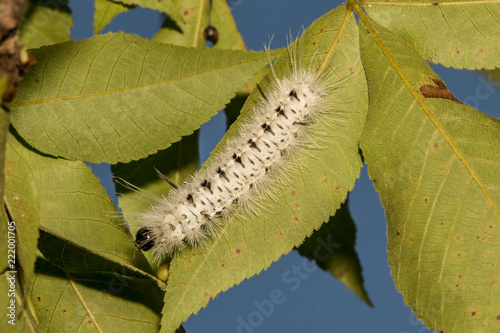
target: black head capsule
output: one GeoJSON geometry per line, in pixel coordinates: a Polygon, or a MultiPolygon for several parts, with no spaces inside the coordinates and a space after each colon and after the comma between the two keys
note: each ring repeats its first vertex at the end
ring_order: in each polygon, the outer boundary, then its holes
{"type": "Polygon", "coordinates": [[[153,247],[155,243],[152,237],[152,232],[149,228],[142,227],[137,231],[136,235],[135,246],[139,249],[143,251],[148,251],[153,247]]]}

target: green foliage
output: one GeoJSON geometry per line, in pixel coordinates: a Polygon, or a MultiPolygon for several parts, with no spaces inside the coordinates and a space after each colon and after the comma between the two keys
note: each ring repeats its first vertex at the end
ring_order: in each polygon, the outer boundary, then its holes
{"type": "Polygon", "coordinates": [[[370,28],[361,30],[362,57],[370,84],[370,109],[361,143],[371,176],[385,208],[388,225],[388,246],[389,260],[396,285],[414,311],[431,326],[445,331],[464,332],[494,331],[499,323],[500,289],[494,286],[498,277],[497,267],[500,262],[499,189],[498,169],[500,158],[494,151],[500,147],[500,121],[458,102],[424,60],[414,53],[409,45],[389,31],[373,23],[370,28]],[[381,49],[370,35],[377,34],[385,43],[381,49]],[[397,99],[398,108],[391,107],[397,99]],[[387,52],[387,59],[382,52],[387,52]]]}
{"type": "Polygon", "coordinates": [[[37,0],[28,1],[20,26],[20,38],[25,47],[29,49],[64,42],[70,40],[70,29],[73,25],[73,21],[70,8],[68,6],[68,0],[55,0],[51,1],[37,0]]]}
{"type": "Polygon", "coordinates": [[[226,105],[237,90],[268,62],[265,52],[249,52],[200,48],[189,48],[153,42],[131,35],[118,33],[98,36],[84,41],[72,41],[31,51],[38,63],[26,76],[16,99],[8,106],[13,111],[11,121],[18,132],[29,145],[46,154],[96,163],[112,163],[136,160],[166,148],[184,136],[190,134],[226,105]],[[141,59],[140,66],[135,66],[137,59],[141,59]]]}
{"type": "MultiPolygon", "coordinates": [[[[214,48],[206,48],[201,33],[208,22],[208,0],[140,1],[141,6],[170,14],[153,41],[122,33],[99,35],[84,41],[68,41],[72,18],[65,0],[46,6],[44,1],[31,1],[21,28],[21,38],[31,50],[37,63],[24,77],[15,100],[0,114],[0,191],[4,208],[0,216],[0,251],[7,258],[7,222],[16,221],[16,278],[17,331],[175,332],[189,316],[208,304],[212,297],[257,274],[294,248],[329,272],[370,305],[354,246],[356,229],[345,204],[332,219],[352,188],[362,165],[360,148],[386,213],[389,261],[395,284],[412,310],[431,328],[447,332],[495,332],[500,326],[500,233],[500,122],[456,100],[426,61],[459,68],[499,68],[500,3],[490,1],[426,2],[349,1],[315,21],[304,33],[299,46],[301,62],[335,77],[333,112],[325,116],[313,136],[318,147],[292,156],[291,165],[270,192],[257,198],[263,209],[257,212],[236,214],[204,248],[188,248],[171,260],[167,284],[155,277],[156,263],[133,246],[134,213],[150,207],[146,194],[132,190],[134,185],[156,196],[165,195],[171,186],[156,176],[155,167],[178,184],[198,168],[197,129],[226,105],[232,117],[242,112],[215,150],[220,151],[228,140],[236,136],[260,96],[254,90],[239,109],[257,81],[266,92],[272,79],[267,75],[267,53],[246,51],[226,2],[215,0],[211,23],[220,29],[220,38],[214,48]],[[112,163],[124,221],[101,184],[84,162],[112,163]],[[317,257],[317,244],[330,237],[337,245],[325,259],[317,257]],[[37,30],[35,16],[41,14],[53,18],[37,30]]],[[[136,1],[95,1],[94,28],[97,33],[119,13],[136,6],[136,1]]],[[[270,52],[278,76],[290,72],[291,65],[287,50],[270,52]]],[[[4,261],[0,266],[2,294],[9,288],[10,269],[4,261]]],[[[1,301],[0,331],[13,328],[7,323],[7,302],[1,301]]]]}
{"type": "Polygon", "coordinates": [[[347,288],[351,289],[358,297],[372,307],[373,305],[363,285],[363,278],[361,272],[361,265],[357,254],[355,250],[356,236],[356,227],[352,218],[346,200],[330,219],[329,221],[323,224],[321,228],[316,231],[301,244],[298,248],[299,253],[311,260],[314,260],[319,267],[328,272],[337,279],[345,284],[347,288]]]}

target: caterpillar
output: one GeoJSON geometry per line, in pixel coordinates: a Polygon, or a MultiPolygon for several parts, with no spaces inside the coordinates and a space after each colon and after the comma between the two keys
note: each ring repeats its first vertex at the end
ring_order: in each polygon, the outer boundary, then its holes
{"type": "Polygon", "coordinates": [[[271,184],[271,180],[283,173],[287,166],[287,162],[297,149],[307,149],[307,139],[315,122],[327,111],[327,99],[332,86],[331,81],[325,76],[308,67],[303,69],[295,50],[298,41],[289,47],[291,62],[289,73],[279,78],[271,64],[272,82],[265,93],[258,85],[260,99],[254,106],[250,116],[241,126],[237,138],[227,141],[225,149],[209,160],[209,164],[180,186],[172,189],[167,197],[163,197],[147,211],[139,215],[138,222],[140,227],[136,234],[135,246],[142,251],[152,250],[154,258],[160,261],[187,246],[196,246],[202,244],[207,238],[217,235],[219,229],[237,209],[250,209],[254,204],[251,200],[271,184]]]}

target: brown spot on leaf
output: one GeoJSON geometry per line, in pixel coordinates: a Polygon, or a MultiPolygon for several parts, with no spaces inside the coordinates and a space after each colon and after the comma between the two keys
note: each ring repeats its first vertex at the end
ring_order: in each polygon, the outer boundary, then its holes
{"type": "Polygon", "coordinates": [[[440,147],[438,143],[434,143],[433,145],[433,149],[435,150],[439,150],[440,147]]]}
{"type": "Polygon", "coordinates": [[[324,179],[323,178],[321,182],[322,184],[323,185],[327,185],[328,184],[328,180],[329,179],[325,178],[324,179]]]}
{"type": "Polygon", "coordinates": [[[65,314],[66,314],[67,310],[66,309],[62,309],[62,313],[65,314]]]}
{"type": "Polygon", "coordinates": [[[461,235],[457,235],[456,238],[457,241],[460,241],[461,239],[461,235]]]}
{"type": "Polygon", "coordinates": [[[456,285],[455,283],[455,288],[459,288],[460,285],[457,283],[456,285]]]}
{"type": "Polygon", "coordinates": [[[500,321],[500,314],[497,314],[495,318],[497,321],[500,321]]]}
{"type": "Polygon", "coordinates": [[[488,224],[488,229],[491,229],[489,230],[493,229],[494,226],[491,224],[489,226],[488,224]]]}
{"type": "Polygon", "coordinates": [[[297,202],[296,204],[295,202],[294,207],[296,209],[300,208],[300,206],[297,202]]]}
{"type": "Polygon", "coordinates": [[[433,2],[433,6],[439,6],[439,3],[435,2],[434,4],[433,2]]]}
{"type": "Polygon", "coordinates": [[[471,314],[472,317],[476,316],[477,312],[476,314],[476,311],[472,311],[471,314]]]}
{"type": "Polygon", "coordinates": [[[425,98],[430,98],[445,99],[461,103],[447,88],[443,81],[438,78],[430,78],[433,84],[427,84],[420,86],[419,90],[425,98]]]}
{"type": "Polygon", "coordinates": [[[203,294],[204,297],[209,298],[210,298],[210,295],[206,290],[203,294]]]}
{"type": "Polygon", "coordinates": [[[341,188],[341,185],[337,184],[334,188],[335,192],[339,192],[341,188]]]}
{"type": "Polygon", "coordinates": [[[293,222],[297,223],[300,222],[300,218],[298,216],[294,216],[293,218],[293,222]]]}
{"type": "Polygon", "coordinates": [[[313,41],[312,44],[314,46],[316,46],[316,41],[313,41]]]}
{"type": "Polygon", "coordinates": [[[223,263],[222,261],[220,265],[222,269],[224,269],[226,265],[224,262],[223,263]]]}
{"type": "Polygon", "coordinates": [[[296,196],[296,192],[297,191],[293,190],[290,192],[290,196],[296,196]]]}
{"type": "Polygon", "coordinates": [[[277,234],[278,237],[282,238],[286,235],[286,231],[283,230],[279,230],[277,234]]]}
{"type": "Polygon", "coordinates": [[[88,319],[87,322],[87,324],[91,325],[93,323],[91,319],[88,319]]]}
{"type": "Polygon", "coordinates": [[[348,70],[351,75],[354,74],[354,68],[355,67],[351,66],[347,68],[349,69],[348,70]]]}
{"type": "Polygon", "coordinates": [[[423,204],[427,204],[428,202],[428,198],[424,198],[423,202],[425,203],[423,204]]]}
{"type": "Polygon", "coordinates": [[[242,248],[238,247],[235,249],[235,252],[238,256],[240,254],[242,250],[240,249],[242,248]]]}
{"type": "Polygon", "coordinates": [[[460,252],[456,252],[456,257],[461,258],[462,256],[460,252]]]}
{"type": "Polygon", "coordinates": [[[454,51],[455,54],[458,55],[461,53],[460,48],[459,46],[455,46],[454,51]]]}
{"type": "Polygon", "coordinates": [[[325,31],[324,27],[323,27],[318,31],[321,33],[325,31]]]}
{"type": "Polygon", "coordinates": [[[36,301],[39,302],[41,301],[41,299],[38,295],[38,297],[36,297],[36,301]]]}

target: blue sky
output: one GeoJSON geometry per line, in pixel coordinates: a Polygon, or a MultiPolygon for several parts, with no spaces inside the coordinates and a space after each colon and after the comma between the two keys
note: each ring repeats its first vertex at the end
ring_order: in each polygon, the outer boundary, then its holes
{"type": "MultiPolygon", "coordinates": [[[[367,175],[365,167],[351,194],[349,205],[358,230],[356,247],[361,261],[366,288],[375,308],[367,306],[328,273],[313,267],[307,275],[300,276],[300,284],[293,284],[285,277],[290,277],[296,266],[303,265],[305,259],[293,251],[276,262],[270,268],[230,289],[213,300],[197,315],[191,316],[184,326],[188,333],[209,332],[236,332],[241,333],[264,332],[373,332],[420,333],[429,332],[404,303],[402,296],[395,288],[388,263],[386,249],[386,223],[380,201],[367,175]],[[280,300],[271,312],[259,316],[255,314],[259,305],[273,298],[280,300]],[[259,320],[258,327],[245,326],[249,320],[259,320]]],[[[286,46],[286,37],[290,32],[295,33],[341,3],[337,1],[313,0],[309,1],[289,0],[232,0],[231,7],[237,25],[248,48],[256,50],[263,50],[263,45],[274,34],[273,47],[286,46]]],[[[433,66],[455,96],[491,115],[499,117],[500,95],[496,93],[484,94],[489,91],[487,82],[478,73],[446,69],[440,66],[433,66]]],[[[120,15],[103,31],[124,31],[138,34],[144,37],[151,37],[161,24],[161,15],[153,10],[136,9],[120,15]]],[[[73,0],[69,4],[73,8],[75,25],[72,31],[72,39],[90,38],[93,33],[92,21],[93,3],[89,1],[73,0]]],[[[224,117],[222,113],[201,128],[201,161],[205,160],[222,135],[225,127],[224,117]]],[[[102,165],[93,168],[109,191],[114,191],[108,166],[102,165]]]]}

